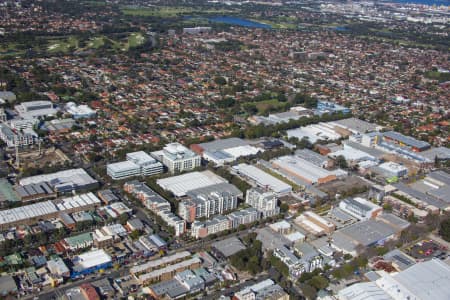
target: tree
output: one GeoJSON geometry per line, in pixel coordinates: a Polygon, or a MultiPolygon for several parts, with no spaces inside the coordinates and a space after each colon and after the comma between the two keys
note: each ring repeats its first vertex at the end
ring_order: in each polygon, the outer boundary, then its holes
{"type": "Polygon", "coordinates": [[[130,235],[129,235],[132,240],[137,240],[139,238],[141,234],[139,230],[135,230],[131,232],[130,235]]]}
{"type": "Polygon", "coordinates": [[[214,78],[214,82],[218,85],[225,85],[227,82],[225,78],[221,76],[218,76],[214,78]]]}
{"type": "Polygon", "coordinates": [[[320,275],[317,275],[312,278],[312,279],[308,281],[308,284],[314,287],[318,290],[325,289],[328,285],[329,284],[328,280],[324,277],[320,275]]]}
{"type": "Polygon", "coordinates": [[[312,286],[307,284],[303,284],[301,287],[302,292],[305,297],[306,298],[311,300],[316,298],[317,294],[317,293],[316,289],[312,286]]]}
{"type": "Polygon", "coordinates": [[[344,156],[342,155],[340,155],[336,157],[336,162],[337,166],[344,169],[348,168],[348,165],[346,160],[344,156]]]}
{"type": "Polygon", "coordinates": [[[441,222],[439,228],[439,233],[442,237],[445,240],[449,242],[450,242],[450,219],[446,219],[441,222]]]}

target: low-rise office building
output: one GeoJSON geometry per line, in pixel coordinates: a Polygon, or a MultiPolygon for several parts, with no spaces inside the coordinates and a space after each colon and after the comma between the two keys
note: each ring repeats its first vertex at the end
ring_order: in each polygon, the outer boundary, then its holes
{"type": "Polygon", "coordinates": [[[107,174],[114,180],[119,180],[135,176],[149,176],[159,174],[163,172],[163,165],[152,157],[143,151],[139,151],[126,154],[126,161],[116,163],[108,164],[107,167],[107,174]]]}
{"type": "Polygon", "coordinates": [[[362,220],[366,220],[372,218],[374,218],[381,213],[383,209],[379,206],[365,199],[358,197],[353,198],[349,198],[342,200],[339,204],[340,209],[358,219],[362,220]]]}

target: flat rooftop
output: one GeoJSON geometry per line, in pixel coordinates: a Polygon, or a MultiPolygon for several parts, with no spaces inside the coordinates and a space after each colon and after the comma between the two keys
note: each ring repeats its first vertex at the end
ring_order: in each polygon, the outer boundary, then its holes
{"type": "Polygon", "coordinates": [[[192,172],[176,176],[160,179],[157,180],[157,184],[161,186],[164,189],[172,192],[175,196],[180,197],[185,196],[187,192],[196,189],[213,185],[226,182],[226,180],[210,171],[205,171],[201,172],[192,172]]]}

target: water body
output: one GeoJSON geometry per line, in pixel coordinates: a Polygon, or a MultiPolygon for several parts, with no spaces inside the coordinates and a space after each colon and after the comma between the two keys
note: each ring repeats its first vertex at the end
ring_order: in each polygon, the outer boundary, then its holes
{"type": "Polygon", "coordinates": [[[239,18],[227,16],[219,16],[221,17],[216,17],[208,18],[209,21],[220,23],[223,23],[231,25],[244,26],[242,27],[261,28],[270,29],[273,27],[270,25],[261,23],[239,18]]]}
{"type": "Polygon", "coordinates": [[[386,0],[386,2],[400,3],[405,4],[412,4],[431,5],[429,6],[435,5],[439,6],[443,5],[446,6],[450,6],[450,0],[386,0]]]}

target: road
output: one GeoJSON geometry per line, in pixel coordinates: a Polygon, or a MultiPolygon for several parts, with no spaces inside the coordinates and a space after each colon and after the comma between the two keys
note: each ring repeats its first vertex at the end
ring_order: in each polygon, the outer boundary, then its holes
{"type": "MultiPolygon", "coordinates": [[[[109,274],[105,273],[99,275],[98,273],[94,274],[96,277],[88,276],[87,278],[68,283],[56,288],[48,289],[50,288],[45,289],[39,293],[38,297],[43,300],[54,299],[60,299],[63,294],[68,290],[74,287],[76,287],[84,283],[89,283],[103,279],[107,278],[111,278],[115,279],[129,274],[129,270],[133,264],[131,263],[128,265],[122,265],[119,270],[113,271],[109,274]]],[[[216,238],[216,239],[208,241],[200,240],[187,244],[183,246],[178,249],[169,251],[168,254],[173,254],[173,253],[186,250],[192,252],[196,252],[204,249],[213,243],[217,241],[225,239],[231,237],[241,237],[247,235],[251,229],[247,229],[239,232],[234,232],[228,235],[216,238]]],[[[33,294],[31,295],[27,295],[22,299],[33,299],[37,294],[33,294]]],[[[257,277],[251,281],[246,282],[245,284],[252,284],[252,282],[256,280],[261,280],[257,277]]],[[[235,286],[229,289],[231,293],[235,286]]]]}

